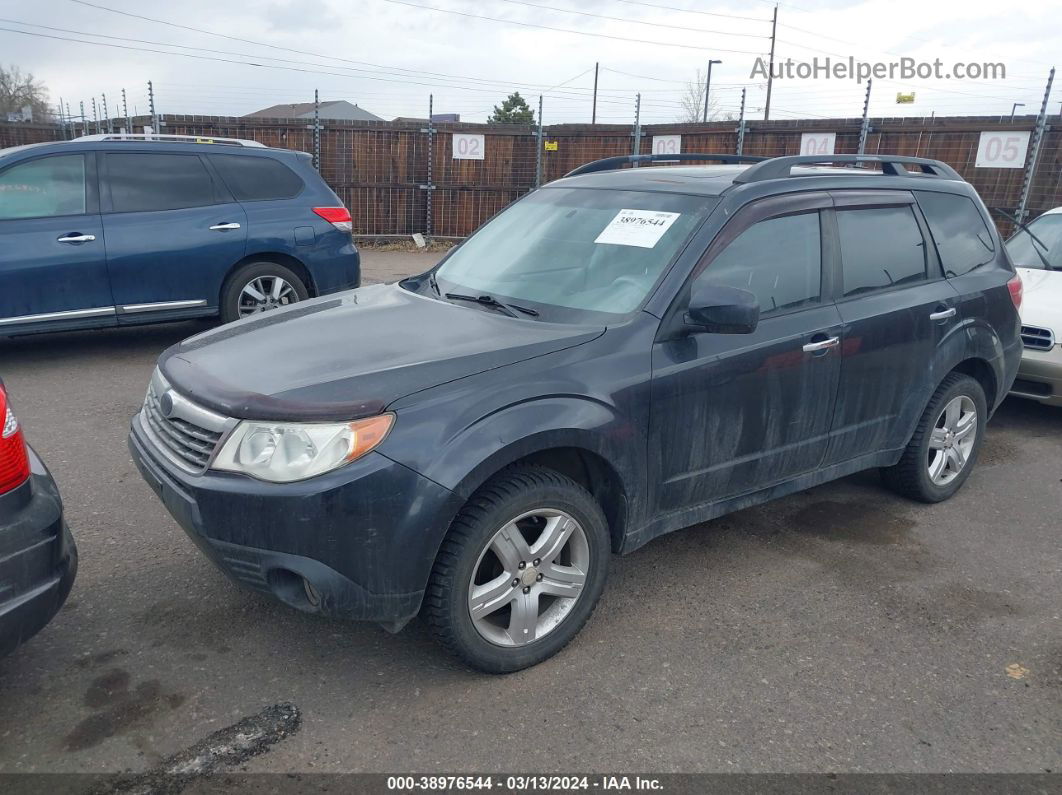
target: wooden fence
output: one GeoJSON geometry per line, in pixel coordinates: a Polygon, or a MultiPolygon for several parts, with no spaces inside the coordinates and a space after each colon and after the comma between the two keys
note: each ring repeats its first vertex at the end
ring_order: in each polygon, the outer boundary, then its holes
{"type": "MultiPolygon", "coordinates": [[[[534,127],[436,123],[429,134],[427,122],[325,122],[320,133],[320,173],[352,212],[357,235],[406,235],[422,231],[438,236],[464,236],[504,206],[536,187],[538,135],[534,127]],[[483,159],[454,159],[453,134],[484,134],[483,159]]],[[[981,132],[1032,132],[1036,119],[1026,116],[1012,122],[998,117],[955,117],[872,119],[865,152],[936,158],[950,164],[979,190],[987,205],[1013,211],[1018,206],[1025,168],[984,168],[974,165],[981,132]]],[[[576,166],[594,159],[632,153],[634,129],[628,125],[555,125],[544,128],[541,173],[542,183],[561,177],[576,166]]],[[[303,121],[169,115],[163,117],[161,133],[249,138],[268,145],[313,152],[313,126],[303,121]]],[[[744,138],[744,154],[772,156],[800,153],[803,133],[835,133],[835,153],[856,153],[861,119],[747,121],[744,138]]],[[[642,126],[639,152],[651,153],[655,136],[680,135],[682,153],[735,153],[738,139],[736,121],[642,126]]],[[[1031,188],[1028,206],[1030,218],[1062,203],[1062,127],[1048,128],[1031,188]]],[[[0,147],[54,140],[84,132],[80,125],[73,131],[54,125],[0,123],[0,147]]],[[[141,132],[149,117],[134,118],[132,131],[141,132]]]]}

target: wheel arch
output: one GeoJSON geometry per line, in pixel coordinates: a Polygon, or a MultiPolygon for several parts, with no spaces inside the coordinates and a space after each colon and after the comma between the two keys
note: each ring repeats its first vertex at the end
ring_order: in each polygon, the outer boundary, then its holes
{"type": "Polygon", "coordinates": [[[975,357],[970,357],[957,364],[949,373],[960,373],[970,376],[980,384],[985,395],[986,404],[991,412],[996,405],[999,398],[999,389],[998,376],[986,359],[975,357]]]}

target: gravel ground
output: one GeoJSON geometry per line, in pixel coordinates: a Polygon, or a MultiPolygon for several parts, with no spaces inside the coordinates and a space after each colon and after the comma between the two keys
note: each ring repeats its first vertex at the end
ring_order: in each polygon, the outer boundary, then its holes
{"type": "MultiPolygon", "coordinates": [[[[58,479],[81,554],[81,568],[70,600],[48,629],[0,664],[0,771],[148,772],[226,727],[279,705],[298,710],[302,723],[244,764],[249,771],[497,772],[642,771],[1057,771],[1062,763],[1062,443],[1062,411],[1009,400],[993,420],[978,468],[957,498],[936,507],[913,504],[884,491],[874,473],[865,473],[659,539],[615,564],[602,603],[583,633],[559,656],[531,670],[495,679],[467,671],[434,645],[418,621],[396,636],[377,628],[306,616],[238,588],[204,560],[139,477],[126,451],[125,435],[159,351],[206,326],[189,323],[0,341],[0,367],[30,438],[58,479]]],[[[374,253],[366,255],[365,282],[425,270],[438,254],[374,253]]]]}

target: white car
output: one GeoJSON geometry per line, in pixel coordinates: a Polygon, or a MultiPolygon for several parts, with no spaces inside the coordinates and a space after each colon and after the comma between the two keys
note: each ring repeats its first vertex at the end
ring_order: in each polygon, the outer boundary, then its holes
{"type": "Polygon", "coordinates": [[[1049,405],[1062,407],[1062,206],[1051,210],[1038,217],[1008,240],[1007,249],[1022,279],[1024,292],[1021,308],[1022,325],[1021,334],[1024,345],[1022,361],[1011,394],[1036,400],[1049,405]]]}

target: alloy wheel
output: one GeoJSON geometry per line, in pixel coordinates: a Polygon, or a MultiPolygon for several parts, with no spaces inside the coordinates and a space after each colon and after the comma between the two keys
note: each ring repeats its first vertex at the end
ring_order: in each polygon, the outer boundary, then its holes
{"type": "Polygon", "coordinates": [[[293,286],[280,276],[263,275],[255,278],[246,284],[240,293],[238,305],[239,316],[244,317],[254,314],[277,309],[281,307],[298,301],[299,297],[293,286]]]}
{"type": "Polygon", "coordinates": [[[927,466],[931,481],[938,486],[946,485],[956,478],[964,469],[977,438],[978,417],[974,401],[969,396],[959,395],[947,403],[936,420],[930,436],[927,466]]]}
{"type": "Polygon", "coordinates": [[[490,642],[502,646],[523,646],[540,639],[554,630],[571,611],[581,596],[589,569],[590,553],[586,533],[578,521],[564,511],[544,508],[523,513],[511,520],[495,533],[479,555],[468,587],[468,609],[474,626],[481,636],[490,642]]]}

